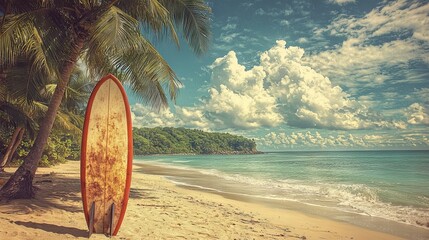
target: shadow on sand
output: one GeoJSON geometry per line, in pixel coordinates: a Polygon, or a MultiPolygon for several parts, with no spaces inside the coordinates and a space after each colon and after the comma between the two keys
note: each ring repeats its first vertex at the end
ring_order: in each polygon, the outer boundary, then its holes
{"type": "Polygon", "coordinates": [[[18,225],[24,226],[29,228],[40,229],[49,232],[60,234],[69,234],[75,237],[88,237],[88,232],[85,230],[80,229],[72,227],[67,227],[44,223],[29,222],[19,221],[15,221],[14,223],[18,225]]]}

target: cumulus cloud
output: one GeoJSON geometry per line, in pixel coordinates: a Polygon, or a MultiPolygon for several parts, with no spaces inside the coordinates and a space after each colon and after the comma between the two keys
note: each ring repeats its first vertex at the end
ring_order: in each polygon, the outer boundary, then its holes
{"type": "Polygon", "coordinates": [[[182,107],[176,106],[176,115],[179,120],[180,118],[180,121],[175,121],[181,124],[179,125],[185,127],[196,128],[206,130],[210,130],[211,128],[212,123],[207,120],[205,116],[205,113],[201,107],[182,107]]]}
{"type": "Polygon", "coordinates": [[[135,103],[137,104],[131,105],[131,115],[134,128],[135,127],[157,127],[161,126],[166,127],[171,127],[181,125],[181,120],[175,117],[173,113],[168,109],[170,108],[162,109],[158,112],[154,111],[149,107],[139,103],[135,103]]]}
{"type": "Polygon", "coordinates": [[[244,66],[239,64],[235,52],[231,51],[226,56],[216,59],[212,66],[212,82],[213,86],[209,91],[210,96],[206,103],[204,108],[211,120],[215,122],[221,127],[230,127],[247,129],[252,128],[278,126],[283,120],[282,116],[278,113],[276,105],[276,99],[267,92],[263,85],[266,74],[261,66],[256,66],[251,69],[246,71],[244,66]]]}
{"type": "Polygon", "coordinates": [[[163,112],[158,117],[149,113],[139,105],[134,106],[133,110],[140,109],[140,117],[151,125],[155,123],[172,124],[216,130],[229,129],[254,129],[274,127],[284,125],[302,128],[337,129],[349,130],[356,129],[395,128],[403,129],[407,127],[405,122],[384,120],[381,115],[371,111],[367,106],[354,99],[340,87],[332,83],[329,78],[324,76],[309,66],[303,65],[302,61],[304,50],[298,47],[287,47],[285,41],[279,40],[275,46],[260,55],[260,63],[247,70],[244,65],[239,63],[235,52],[231,51],[223,57],[216,59],[210,67],[211,71],[211,85],[208,90],[208,96],[200,103],[192,107],[176,107],[176,119],[170,111],[163,112]]]}
{"type": "Polygon", "coordinates": [[[429,108],[418,103],[413,103],[406,109],[406,113],[408,118],[408,121],[406,121],[410,124],[416,125],[420,124],[425,125],[429,125],[429,108]]]}
{"type": "Polygon", "coordinates": [[[330,79],[317,72],[313,68],[303,65],[301,60],[304,54],[304,49],[296,47],[286,47],[286,41],[277,41],[277,45],[265,52],[261,56],[261,65],[267,75],[266,80],[269,93],[276,98],[280,109],[288,124],[292,126],[335,129],[365,129],[379,127],[395,127],[393,123],[382,120],[380,116],[372,112],[364,105],[353,99],[340,87],[333,85],[330,79]]]}
{"type": "Polygon", "coordinates": [[[209,96],[205,99],[202,106],[190,108],[182,108],[182,111],[195,111],[195,115],[202,116],[198,118],[198,126],[203,125],[208,128],[221,129],[231,128],[238,129],[256,129],[262,127],[274,127],[285,124],[296,127],[305,128],[340,129],[405,128],[407,124],[400,122],[384,121],[382,116],[373,112],[363,104],[352,98],[340,87],[333,84],[329,79],[308,66],[302,64],[304,49],[297,47],[286,47],[286,42],[280,39],[275,46],[260,55],[260,63],[247,70],[244,66],[239,63],[235,52],[231,51],[223,57],[216,59],[212,65],[211,86],[208,91],[209,96]]]}

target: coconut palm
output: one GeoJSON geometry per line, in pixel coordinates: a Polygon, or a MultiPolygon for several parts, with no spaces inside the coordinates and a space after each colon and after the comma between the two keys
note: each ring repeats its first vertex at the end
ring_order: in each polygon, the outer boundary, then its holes
{"type": "Polygon", "coordinates": [[[37,125],[30,116],[27,115],[21,108],[14,105],[3,101],[0,105],[0,110],[1,112],[0,117],[1,127],[3,131],[7,132],[12,132],[10,139],[7,143],[7,146],[1,159],[0,160],[0,172],[3,172],[4,167],[11,161],[14,154],[21,143],[23,139],[26,132],[30,133],[31,136],[33,136],[36,126],[37,125]]]}
{"type": "MultiPolygon", "coordinates": [[[[21,143],[26,132],[29,133],[30,139],[34,139],[34,133],[38,127],[38,122],[42,120],[48,108],[47,104],[54,91],[56,84],[48,81],[46,85],[35,88],[36,84],[30,84],[26,73],[29,69],[28,62],[22,59],[18,65],[6,71],[9,78],[3,79],[0,88],[0,117],[1,127],[8,129],[14,129],[9,131],[13,132],[0,163],[0,173],[11,160],[14,154],[21,143]]],[[[57,115],[54,127],[71,132],[76,136],[81,134],[81,127],[83,124],[83,105],[88,99],[94,83],[89,81],[80,70],[75,69],[71,78],[70,83],[65,92],[65,96],[60,109],[57,115]]]]}
{"type": "Polygon", "coordinates": [[[112,72],[125,82],[129,83],[132,89],[144,100],[158,108],[167,104],[166,90],[174,101],[179,84],[174,72],[150,42],[147,37],[158,39],[168,36],[178,45],[177,28],[181,29],[184,37],[196,54],[200,54],[207,50],[209,35],[210,8],[201,0],[71,0],[67,1],[51,0],[26,1],[22,0],[0,0],[0,10],[3,14],[0,31],[0,63],[3,67],[14,64],[18,55],[25,54],[31,60],[33,76],[41,72],[57,77],[57,84],[44,119],[41,125],[34,144],[23,163],[0,191],[0,196],[7,198],[29,198],[34,196],[32,181],[67,86],[73,69],[80,58],[84,62],[93,76],[99,76],[112,72]],[[142,33],[147,33],[146,38],[142,33]]]}
{"type": "Polygon", "coordinates": [[[38,124],[35,120],[35,113],[38,111],[37,104],[33,104],[40,95],[39,87],[43,85],[41,79],[29,79],[27,72],[30,66],[26,60],[21,55],[17,60],[14,66],[6,69],[2,69],[2,75],[0,89],[0,117],[1,127],[13,132],[2,157],[0,161],[0,172],[3,171],[4,166],[11,160],[14,153],[20,144],[26,131],[33,137],[38,124]]]}

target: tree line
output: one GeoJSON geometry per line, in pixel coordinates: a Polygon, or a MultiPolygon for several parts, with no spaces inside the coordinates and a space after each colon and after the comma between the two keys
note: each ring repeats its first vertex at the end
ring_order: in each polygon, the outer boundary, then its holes
{"type": "Polygon", "coordinates": [[[254,139],[248,139],[242,136],[233,135],[228,133],[223,133],[205,132],[201,130],[166,127],[158,127],[154,128],[133,128],[133,137],[134,155],[161,154],[249,154],[258,153],[254,139]]]}
{"type": "MultiPolygon", "coordinates": [[[[227,133],[207,132],[199,130],[182,128],[162,127],[155,128],[133,128],[133,139],[134,155],[167,154],[252,154],[259,153],[256,148],[255,140],[227,133]]],[[[63,163],[68,160],[80,160],[80,136],[75,134],[64,133],[60,127],[56,127],[50,136],[47,144],[40,161],[39,166],[45,167],[63,163]]],[[[19,145],[13,153],[7,166],[16,166],[21,165],[25,157],[29,152],[34,140],[29,134],[25,134],[22,138],[19,145]]],[[[0,157],[4,157],[8,148],[8,142],[13,134],[15,128],[0,127],[0,157]]]]}

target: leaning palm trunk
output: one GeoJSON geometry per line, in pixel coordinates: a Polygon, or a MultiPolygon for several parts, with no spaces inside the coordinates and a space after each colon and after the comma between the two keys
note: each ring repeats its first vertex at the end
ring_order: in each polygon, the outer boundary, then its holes
{"type": "Polygon", "coordinates": [[[23,135],[25,131],[26,130],[22,127],[16,127],[12,135],[5,153],[0,163],[0,172],[2,172],[4,171],[4,167],[9,163],[12,158],[12,157],[20,143],[21,143],[23,135]]]}
{"type": "Polygon", "coordinates": [[[6,162],[5,161],[5,165],[7,165],[12,161],[13,157],[15,154],[17,149],[20,145],[23,139],[24,134],[26,130],[25,128],[20,127],[20,130],[12,148],[8,158],[6,162]]]}
{"type": "Polygon", "coordinates": [[[8,145],[6,149],[6,151],[4,155],[0,164],[0,172],[2,172],[7,161],[8,161],[9,157],[11,154],[12,149],[14,145],[20,131],[20,129],[18,126],[14,131],[12,135],[8,145]]]}
{"type": "Polygon", "coordinates": [[[32,183],[45,146],[52,128],[63,97],[72,73],[72,71],[77,61],[83,46],[83,39],[78,39],[69,59],[65,63],[60,75],[60,78],[50,102],[48,109],[39,129],[37,136],[33,145],[23,163],[6,183],[0,191],[0,198],[16,199],[17,198],[30,198],[34,197],[35,193],[32,183]]]}

